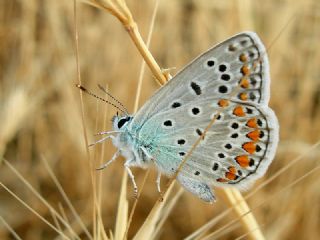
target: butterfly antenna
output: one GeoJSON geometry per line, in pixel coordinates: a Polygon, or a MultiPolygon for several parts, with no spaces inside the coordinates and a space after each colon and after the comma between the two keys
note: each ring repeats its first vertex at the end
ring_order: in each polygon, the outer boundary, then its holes
{"type": "Polygon", "coordinates": [[[103,87],[99,84],[98,83],[98,87],[105,93],[110,97],[117,103],[118,103],[127,114],[128,116],[128,112],[125,106],[118,100],[113,96],[103,87]]]}
{"type": "Polygon", "coordinates": [[[77,87],[84,92],[100,100],[109,104],[122,112],[127,115],[128,115],[128,113],[125,108],[124,110],[120,108],[118,108],[120,107],[111,102],[102,98],[91,92],[86,89],[86,88],[79,84],[76,84],[76,88],[77,87]]]}

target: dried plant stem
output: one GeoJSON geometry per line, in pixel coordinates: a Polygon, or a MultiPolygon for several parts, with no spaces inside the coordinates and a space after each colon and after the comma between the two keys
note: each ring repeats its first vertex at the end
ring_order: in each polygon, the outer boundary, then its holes
{"type": "Polygon", "coordinates": [[[183,193],[184,192],[183,188],[180,188],[175,194],[174,196],[168,203],[165,207],[163,211],[162,216],[158,223],[157,224],[156,228],[152,234],[151,240],[152,239],[157,239],[159,234],[163,228],[163,226],[165,222],[169,216],[171,212],[172,212],[174,207],[183,193]]]}
{"type": "Polygon", "coordinates": [[[132,221],[134,212],[135,212],[136,207],[138,203],[138,201],[141,195],[141,193],[145,184],[147,179],[150,172],[150,169],[148,169],[145,174],[143,181],[137,196],[134,202],[129,216],[126,230],[124,236],[123,240],[127,239],[128,232],[132,221]]]}
{"type": "Polygon", "coordinates": [[[167,81],[166,76],[162,73],[161,69],[152,55],[147,46],[142,38],[137,25],[133,18],[131,13],[126,4],[124,0],[113,0],[115,1],[109,0],[102,1],[96,0],[89,0],[85,2],[101,9],[105,10],[115,16],[123,25],[126,30],[143,58],[148,66],[160,85],[164,85],[167,81]]]}
{"type": "MultiPolygon", "coordinates": [[[[97,198],[98,200],[97,204],[98,204],[97,208],[98,212],[98,226],[97,233],[100,233],[103,240],[104,239],[108,239],[106,232],[103,226],[103,222],[101,214],[102,204],[103,195],[102,186],[103,186],[102,179],[103,179],[102,175],[102,171],[99,171],[98,178],[97,183],[98,181],[98,194],[97,198]]],[[[107,121],[106,121],[109,109],[109,106],[108,103],[104,109],[103,118],[103,125],[102,129],[106,129],[106,125],[107,121]]],[[[100,167],[103,163],[103,159],[105,158],[105,153],[106,151],[105,146],[103,143],[100,156],[99,165],[100,167]]],[[[108,90],[108,85],[107,86],[106,84],[105,89],[108,90]]]]}
{"type": "Polygon", "coordinates": [[[14,230],[3,218],[3,217],[0,216],[0,220],[5,228],[7,228],[7,230],[11,233],[14,238],[18,240],[22,240],[19,236],[14,230]]]}
{"type": "Polygon", "coordinates": [[[163,197],[163,201],[157,201],[146,219],[144,223],[136,234],[133,240],[138,240],[151,239],[151,237],[156,229],[156,225],[159,219],[163,209],[169,200],[168,194],[169,195],[173,187],[173,184],[170,184],[169,189],[164,193],[163,197]]]}
{"type": "Polygon", "coordinates": [[[120,239],[124,239],[127,227],[128,215],[128,208],[127,193],[126,188],[127,190],[127,181],[128,177],[126,171],[124,170],[122,181],[122,183],[120,193],[120,197],[118,203],[117,217],[116,222],[114,238],[115,239],[119,240],[120,239]]]}
{"type": "MultiPolygon", "coordinates": [[[[13,167],[7,160],[3,159],[3,161],[10,169],[24,184],[37,198],[39,200],[50,210],[51,214],[55,214],[56,217],[66,229],[68,229],[74,239],[78,239],[80,240],[80,238],[67,222],[64,219],[49,203],[40,193],[36,191],[34,187],[28,182],[26,180],[18,171],[18,170],[13,167]]],[[[32,208],[26,203],[16,195],[7,187],[2,183],[0,181],[0,185],[13,196],[20,202],[37,216],[44,222],[52,228],[52,224],[51,224],[43,217],[39,214],[32,208]]],[[[54,227],[53,229],[59,233],[61,235],[66,238],[68,238],[65,234],[60,232],[54,227]]]]}
{"type": "Polygon", "coordinates": [[[145,44],[140,34],[137,26],[136,23],[132,22],[131,24],[126,27],[126,29],[140,53],[146,62],[155,77],[160,85],[164,85],[167,81],[166,77],[165,76],[162,72],[160,68],[148,49],[145,44]]]}
{"type": "MultiPolygon", "coordinates": [[[[0,181],[0,186],[2,187],[10,194],[16,199],[24,206],[34,214],[45,223],[55,231],[61,236],[65,239],[71,239],[67,236],[57,228],[48,221],[43,217],[42,217],[40,213],[39,213],[26,203],[20,198],[12,191],[1,182],[0,181]]],[[[57,214],[56,216],[58,216],[57,214]]],[[[74,237],[76,237],[75,235],[74,237]]],[[[79,237],[78,239],[80,239],[79,237]]]]}
{"type": "MultiPolygon", "coordinates": [[[[93,168],[89,150],[88,138],[87,136],[86,125],[84,109],[83,96],[82,90],[80,88],[79,91],[81,109],[81,113],[82,127],[87,158],[90,171],[91,183],[92,183],[93,205],[93,216],[92,214],[93,222],[93,231],[95,235],[97,227],[96,221],[97,211],[96,205],[97,206],[96,184],[96,179],[92,170],[93,168]]],[[[75,48],[76,68],[78,84],[82,85],[81,84],[81,79],[79,59],[79,44],[78,40],[79,36],[78,36],[77,15],[77,7],[76,0],[73,0],[74,18],[74,41],[76,49],[75,48]]]]}
{"type": "Polygon", "coordinates": [[[247,203],[244,199],[241,193],[236,189],[231,188],[227,188],[222,190],[226,197],[226,199],[233,208],[234,211],[240,219],[240,220],[244,226],[246,226],[248,232],[247,237],[251,238],[249,239],[254,239],[261,240],[265,239],[254,216],[250,211],[250,209],[247,203]]]}
{"type": "Polygon", "coordinates": [[[42,159],[44,163],[44,165],[50,176],[53,181],[58,189],[58,190],[62,196],[66,204],[67,204],[73,215],[76,220],[85,234],[88,238],[89,239],[93,239],[92,235],[89,232],[84,223],[80,217],[77,213],[75,209],[60,183],[57,178],[54,174],[46,159],[43,156],[42,159]]]}

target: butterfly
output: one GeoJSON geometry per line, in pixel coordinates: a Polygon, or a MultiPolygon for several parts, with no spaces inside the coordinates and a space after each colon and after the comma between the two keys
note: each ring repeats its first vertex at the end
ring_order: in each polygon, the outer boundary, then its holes
{"type": "Polygon", "coordinates": [[[132,181],[136,192],[137,186],[130,168],[135,167],[146,168],[154,164],[159,173],[157,181],[158,188],[160,192],[160,178],[161,174],[172,176],[177,172],[177,180],[185,189],[208,203],[216,200],[211,186],[223,187],[231,186],[241,189],[246,189],[258,178],[264,175],[274,157],[278,141],[279,127],[277,119],[274,113],[268,106],[270,94],[270,84],[269,67],[266,49],[256,33],[250,32],[242,32],[213,47],[195,59],[154,94],[141,108],[135,115],[126,114],[113,116],[113,131],[104,133],[108,135],[99,142],[111,137],[114,146],[118,149],[110,161],[105,164],[100,168],[105,167],[120,155],[124,156],[126,160],[124,164],[132,181]],[[200,137],[200,142],[179,170],[180,165],[187,154],[200,137]],[[214,117],[214,124],[205,132],[206,128],[214,117]]]}

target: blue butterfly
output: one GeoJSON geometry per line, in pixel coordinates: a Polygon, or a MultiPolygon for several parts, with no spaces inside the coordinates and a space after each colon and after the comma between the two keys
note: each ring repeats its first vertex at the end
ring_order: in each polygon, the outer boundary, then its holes
{"type": "Polygon", "coordinates": [[[113,131],[107,132],[108,136],[98,141],[99,143],[110,137],[113,143],[118,149],[110,161],[100,168],[104,168],[120,155],[124,156],[126,160],[124,165],[133,183],[136,192],[137,186],[130,168],[136,166],[144,168],[154,165],[159,173],[157,183],[160,192],[160,175],[173,176],[197,139],[201,138],[200,143],[195,149],[177,174],[177,179],[184,188],[207,202],[212,202],[216,199],[210,186],[226,187],[232,186],[242,189],[248,188],[254,180],[264,175],[274,156],[278,141],[279,127],[277,119],[274,113],[268,106],[270,90],[269,65],[265,48],[258,36],[252,32],[243,32],[221,43],[204,53],[189,64],[151,97],[135,115],[130,115],[125,110],[123,115],[113,117],[113,131]],[[204,130],[215,117],[214,125],[204,134],[204,130]]]}

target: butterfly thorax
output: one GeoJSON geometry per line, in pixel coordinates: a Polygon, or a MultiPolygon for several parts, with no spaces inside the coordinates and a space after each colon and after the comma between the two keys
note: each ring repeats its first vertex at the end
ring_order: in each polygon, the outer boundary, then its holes
{"type": "Polygon", "coordinates": [[[113,124],[113,129],[119,132],[112,141],[114,146],[117,147],[120,152],[120,154],[126,158],[126,163],[130,166],[137,166],[145,168],[151,163],[151,159],[148,155],[143,143],[139,139],[136,133],[132,128],[132,124],[133,116],[114,116],[112,120],[113,124]]]}

